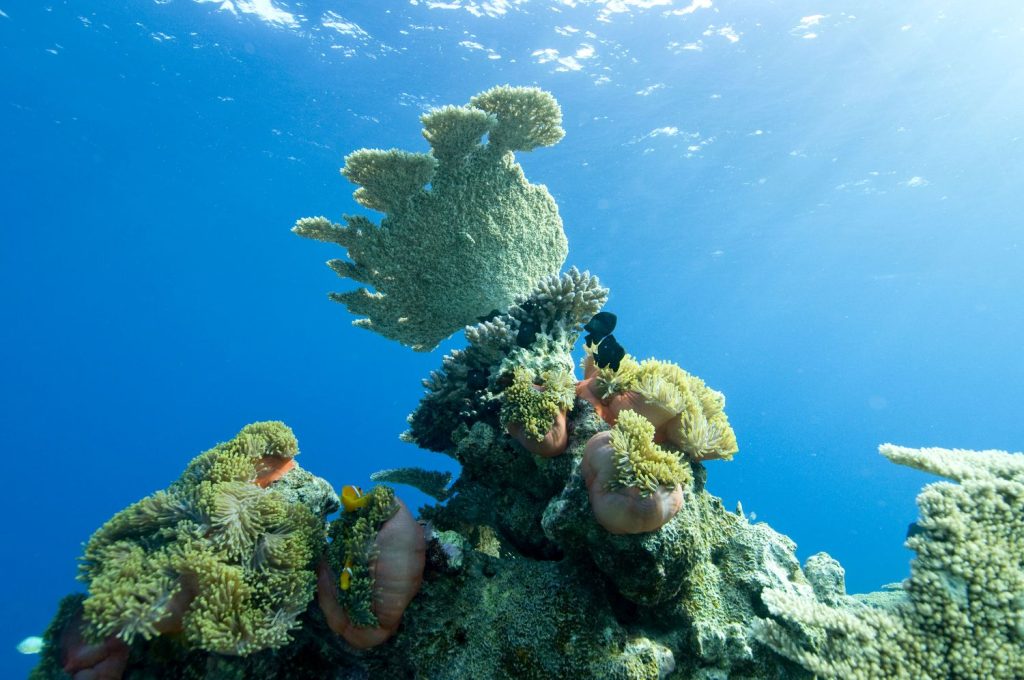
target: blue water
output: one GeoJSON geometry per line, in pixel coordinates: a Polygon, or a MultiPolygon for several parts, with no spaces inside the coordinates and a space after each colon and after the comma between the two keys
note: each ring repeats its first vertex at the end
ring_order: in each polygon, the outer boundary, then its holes
{"type": "MultiPolygon", "coordinates": [[[[454,469],[448,458],[398,442],[425,376],[460,339],[421,355],[357,328],[325,292],[347,288],[321,262],[343,251],[292,236],[288,228],[300,216],[361,211],[337,170],[345,153],[362,146],[426,150],[416,118],[427,106],[461,102],[495,84],[539,85],[559,98],[568,134],[558,146],[518,155],[531,181],[546,184],[559,203],[570,245],[569,263],[594,271],[613,292],[607,309],[620,315],[616,336],[632,354],[674,360],[725,393],[741,449],[734,462],[708,464],[710,490],[795,539],[801,558],[825,549],[845,564],[850,591],[866,591],[906,577],[910,555],[901,545],[925,475],[895,467],[874,452],[878,443],[1020,450],[1024,443],[1024,117],[1024,5],[1014,2],[743,2],[647,0],[320,2],[163,0],[129,3],[0,1],[0,376],[0,432],[10,460],[2,502],[5,594],[0,600],[0,676],[21,677],[35,660],[13,651],[19,639],[42,632],[60,596],[72,590],[80,545],[111,513],[172,481],[191,457],[258,419],[284,419],[299,436],[302,465],[336,484],[365,483],[372,470],[403,465],[454,469]]],[[[414,506],[426,499],[403,489],[414,506]]]]}

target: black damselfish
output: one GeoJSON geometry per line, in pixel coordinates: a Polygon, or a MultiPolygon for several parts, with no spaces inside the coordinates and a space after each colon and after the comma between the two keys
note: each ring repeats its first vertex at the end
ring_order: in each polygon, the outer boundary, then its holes
{"type": "Polygon", "coordinates": [[[600,343],[594,357],[596,365],[601,368],[610,367],[614,370],[618,370],[621,361],[624,357],[626,353],[624,349],[615,339],[613,335],[609,335],[599,342],[600,343]]]}
{"type": "Polygon", "coordinates": [[[616,326],[617,318],[615,314],[608,312],[599,312],[592,317],[584,326],[584,330],[588,331],[588,343],[592,339],[598,341],[610,335],[616,326]]]}

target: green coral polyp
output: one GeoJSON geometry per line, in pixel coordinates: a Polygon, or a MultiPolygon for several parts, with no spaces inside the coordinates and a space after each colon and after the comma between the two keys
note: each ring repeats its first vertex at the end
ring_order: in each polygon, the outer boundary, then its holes
{"type": "Polygon", "coordinates": [[[247,426],[233,439],[195,457],[180,478],[168,488],[143,499],[113,516],[88,542],[81,563],[81,579],[89,583],[89,595],[82,604],[86,635],[97,641],[114,634],[130,644],[135,638],[149,639],[167,631],[180,629],[188,647],[224,654],[243,655],[287,643],[301,613],[313,597],[315,582],[313,563],[324,541],[324,523],[311,509],[272,489],[255,486],[258,462],[267,456],[289,459],[299,452],[293,434],[282,422],[265,422],[247,426]]]}
{"type": "Polygon", "coordinates": [[[643,496],[657,492],[661,487],[672,488],[677,485],[688,486],[693,479],[688,466],[681,463],[677,454],[663,449],[653,442],[655,428],[646,418],[632,411],[625,411],[620,414],[616,425],[612,428],[610,442],[617,456],[616,465],[617,476],[609,486],[613,488],[637,487],[643,496]]]}
{"type": "Polygon", "coordinates": [[[373,287],[329,295],[361,318],[353,323],[425,352],[459,329],[496,309],[504,310],[546,276],[558,272],[569,250],[556,204],[544,186],[529,184],[511,152],[555,144],[563,134],[560,109],[552,96],[536,88],[496,87],[473,98],[469,106],[441,108],[422,116],[423,133],[432,148],[429,154],[364,148],[346,156],[342,175],[360,186],[353,195],[356,201],[365,207],[386,213],[379,227],[364,216],[344,216],[345,227],[321,217],[300,219],[292,230],[301,236],[345,246],[351,261],[333,260],[327,264],[339,275],[373,287]]]}
{"type": "Polygon", "coordinates": [[[374,540],[383,525],[394,516],[399,507],[393,490],[383,485],[378,485],[366,494],[370,500],[365,506],[345,512],[331,523],[329,530],[330,543],[328,550],[328,559],[335,574],[342,574],[347,567],[350,573],[348,588],[338,589],[338,600],[354,624],[360,627],[375,627],[380,623],[373,611],[373,580],[370,573],[370,563],[375,556],[373,552],[374,540]]]}

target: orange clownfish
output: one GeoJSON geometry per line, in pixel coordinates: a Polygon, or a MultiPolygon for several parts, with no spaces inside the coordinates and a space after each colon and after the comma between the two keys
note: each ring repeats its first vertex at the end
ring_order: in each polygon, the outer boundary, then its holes
{"type": "Polygon", "coordinates": [[[369,503],[371,497],[368,495],[364,495],[362,491],[358,486],[347,485],[342,488],[341,499],[345,511],[352,511],[366,507],[369,503]]]}
{"type": "Polygon", "coordinates": [[[339,580],[339,586],[341,590],[348,590],[351,584],[351,580],[353,575],[351,567],[352,566],[352,562],[351,558],[348,558],[342,571],[339,580]]]}

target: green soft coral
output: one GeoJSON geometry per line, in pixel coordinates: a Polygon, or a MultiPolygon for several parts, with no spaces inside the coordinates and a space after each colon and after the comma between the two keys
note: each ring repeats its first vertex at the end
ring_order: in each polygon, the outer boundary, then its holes
{"type": "Polygon", "coordinates": [[[610,442],[616,454],[616,477],[613,481],[614,488],[637,487],[643,496],[657,492],[660,487],[672,488],[676,485],[688,486],[693,480],[689,467],[681,462],[678,455],[662,448],[653,442],[655,428],[647,419],[633,411],[623,411],[611,431],[610,442]]]}
{"type": "Polygon", "coordinates": [[[353,322],[418,350],[429,351],[449,335],[495,310],[506,310],[518,296],[528,293],[541,279],[558,271],[565,259],[568,248],[557,206],[545,187],[528,183],[512,152],[555,144],[563,135],[560,109],[551,95],[536,88],[500,86],[475,96],[468,106],[439,108],[421,116],[431,153],[362,149],[346,157],[342,175],[360,186],[353,196],[363,206],[386,213],[379,227],[364,216],[346,216],[344,227],[323,217],[300,219],[292,230],[302,236],[345,246],[351,261],[333,259],[327,264],[340,276],[372,286],[330,296],[361,318],[353,322]]]}
{"type": "Polygon", "coordinates": [[[189,647],[224,654],[243,655],[286,644],[300,614],[312,599],[315,586],[314,562],[324,543],[323,511],[338,506],[328,485],[297,468],[267,489],[253,484],[265,456],[288,460],[299,452],[293,433],[283,423],[271,421],[247,426],[233,439],[197,456],[167,490],[159,491],[122,510],[96,531],[86,546],[81,563],[81,579],[89,583],[89,594],[83,605],[87,636],[97,640],[114,634],[129,643],[137,638],[150,639],[160,634],[160,625],[183,613],[174,609],[186,604],[181,625],[184,641],[189,647]],[[312,499],[310,507],[275,489],[291,475],[309,480],[305,494],[312,499]]]}
{"type": "MultiPolygon", "coordinates": [[[[628,392],[635,392],[647,401],[675,414],[668,427],[668,438],[675,443],[691,458],[697,460],[715,457],[731,459],[738,449],[736,437],[725,413],[725,399],[723,394],[708,387],[702,379],[687,372],[672,362],[650,359],[639,362],[627,353],[616,370],[608,366],[597,369],[597,393],[603,400],[628,392]]],[[[588,354],[595,349],[587,346],[588,354]]]]}

